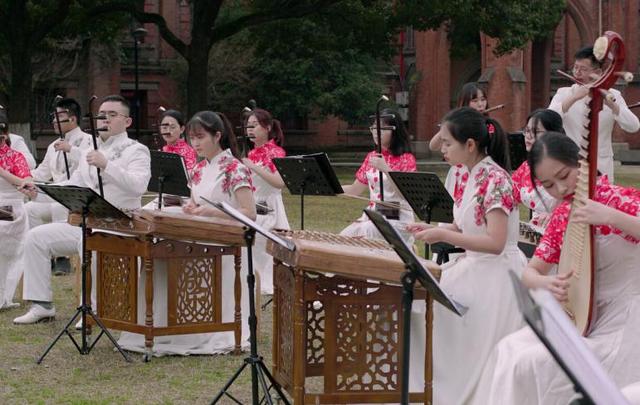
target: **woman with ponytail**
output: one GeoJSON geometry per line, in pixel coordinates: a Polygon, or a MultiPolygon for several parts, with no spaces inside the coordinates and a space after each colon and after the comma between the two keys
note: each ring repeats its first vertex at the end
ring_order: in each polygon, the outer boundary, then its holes
{"type": "MultiPolygon", "coordinates": [[[[242,161],[252,171],[252,178],[255,189],[253,194],[257,204],[257,223],[266,229],[290,229],[282,197],[282,189],[285,185],[273,162],[274,158],[286,157],[286,153],[282,146],[284,142],[284,137],[280,122],[272,117],[268,111],[261,109],[254,109],[246,120],[247,134],[254,147],[242,161]]],[[[257,235],[253,252],[254,267],[260,278],[261,294],[273,294],[273,259],[266,252],[266,240],[262,235],[257,235]]]]}
{"type": "Polygon", "coordinates": [[[434,311],[433,346],[437,348],[434,354],[434,403],[460,404],[468,401],[475,389],[483,367],[496,343],[504,336],[518,329],[523,324],[510,283],[508,271],[512,270],[520,274],[527,261],[517,246],[519,221],[509,172],[507,139],[498,122],[469,107],[452,110],[444,118],[439,132],[444,157],[451,165],[462,164],[470,174],[462,193],[454,201],[454,223],[447,226],[435,227],[428,224],[414,224],[408,227],[417,239],[428,243],[445,242],[466,249],[465,255],[444,265],[440,282],[442,287],[459,303],[468,307],[469,311],[461,318],[443,307],[436,305],[434,311]]]}
{"type": "MultiPolygon", "coordinates": [[[[251,219],[256,219],[255,204],[250,170],[237,159],[236,139],[229,122],[223,114],[210,111],[202,111],[195,114],[187,124],[186,129],[192,145],[202,159],[191,172],[191,198],[181,209],[183,213],[195,216],[218,217],[228,219],[227,215],[204,201],[201,196],[213,201],[224,201],[251,219]]],[[[153,346],[154,355],[224,354],[234,350],[234,331],[205,333],[156,337],[153,346]]],[[[234,295],[235,265],[233,256],[227,255],[222,257],[221,298],[221,314],[223,322],[232,322],[234,318],[235,299],[234,295]]],[[[153,288],[156,308],[167,308],[167,261],[159,259],[154,262],[153,288]]],[[[247,269],[246,250],[243,248],[242,258],[241,279],[242,348],[248,347],[248,288],[246,282],[247,269]]],[[[123,332],[118,343],[125,349],[142,352],[145,348],[143,335],[123,332]]],[[[166,311],[154,311],[154,324],[163,326],[167,324],[166,311]]],[[[138,293],[140,302],[144,302],[145,276],[142,271],[138,293]]],[[[194,285],[195,289],[204,288],[200,285],[194,285]]],[[[143,319],[144,315],[139,315],[139,319],[143,319]]]]}

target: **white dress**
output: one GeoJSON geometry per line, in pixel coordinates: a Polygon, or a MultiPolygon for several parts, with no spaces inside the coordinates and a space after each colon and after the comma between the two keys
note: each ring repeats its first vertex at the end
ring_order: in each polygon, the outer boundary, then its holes
{"type": "MultiPolygon", "coordinates": [[[[0,308],[11,305],[19,276],[15,270],[16,264],[21,255],[23,247],[23,238],[28,228],[26,216],[24,212],[24,195],[17,191],[16,187],[11,184],[3,178],[0,178],[0,206],[12,206],[14,221],[0,221],[0,308]]],[[[3,144],[0,148],[0,167],[19,177],[24,178],[30,176],[27,162],[23,155],[3,144]]]]}
{"type": "MultiPolygon", "coordinates": [[[[258,215],[256,221],[259,225],[268,230],[279,229],[289,229],[289,224],[284,205],[281,189],[274,187],[259,175],[253,173],[252,180],[254,187],[254,197],[256,202],[266,206],[272,211],[264,215],[258,215]]],[[[261,294],[273,294],[273,259],[266,251],[266,237],[257,234],[252,252],[255,272],[260,275],[261,294]]],[[[248,157],[250,161],[275,174],[276,168],[271,159],[285,156],[285,151],[271,140],[264,145],[253,149],[249,152],[248,157]]]]}
{"type": "MultiPolygon", "coordinates": [[[[597,318],[591,333],[584,341],[601,361],[604,369],[620,388],[640,380],[640,273],[637,268],[640,255],[640,241],[613,228],[606,226],[596,226],[596,308],[597,318]]],[[[496,347],[483,373],[474,404],[535,404],[554,405],[567,404],[574,394],[572,384],[531,330],[526,327],[504,338],[496,347]]],[[[569,213],[569,202],[564,202],[556,208],[535,256],[550,263],[557,262],[569,213]]],[[[640,197],[636,190],[609,185],[605,179],[600,179],[594,200],[636,216],[640,214],[640,197]]]]}
{"type": "MultiPolygon", "coordinates": [[[[400,202],[399,220],[390,220],[390,223],[396,228],[407,244],[412,245],[414,240],[413,235],[409,232],[405,231],[405,225],[414,222],[414,215],[412,210],[408,203],[396,189],[387,175],[383,173],[384,202],[400,202]]],[[[368,208],[372,210],[375,206],[374,201],[380,201],[381,197],[379,183],[380,172],[369,163],[371,157],[375,156],[377,153],[373,150],[365,158],[363,163],[356,173],[356,179],[362,183],[368,185],[370,202],[368,208]]],[[[339,235],[358,237],[363,237],[371,239],[383,239],[373,223],[372,223],[364,213],[361,217],[353,223],[341,231],[339,235]]],[[[382,154],[391,171],[400,171],[409,172],[416,171],[416,162],[415,158],[411,153],[407,153],[397,156],[391,154],[388,150],[384,149],[382,154]]]]}
{"type": "MultiPolygon", "coordinates": [[[[238,206],[234,192],[241,187],[251,187],[249,170],[233,156],[229,150],[224,150],[210,161],[204,160],[196,165],[191,175],[192,182],[191,186],[192,196],[196,203],[207,204],[199,199],[202,196],[212,201],[224,201],[233,206],[238,206]]],[[[167,355],[220,354],[232,351],[235,344],[233,332],[215,332],[194,334],[159,336],[154,338],[153,355],[158,356],[167,355]]],[[[153,280],[154,284],[154,326],[167,326],[167,268],[164,260],[155,260],[153,280]]],[[[234,257],[226,255],[222,259],[222,322],[233,322],[235,305],[234,294],[234,282],[235,274],[234,257]]],[[[247,272],[246,263],[246,249],[242,249],[241,292],[242,334],[241,344],[243,348],[248,347],[248,291],[246,281],[247,272]]],[[[124,349],[139,352],[145,352],[144,335],[127,332],[122,332],[118,342],[124,349]]],[[[142,272],[138,289],[138,320],[141,325],[144,321],[144,306],[145,276],[142,272]]],[[[169,207],[173,209],[180,209],[177,207],[169,207]]]]}
{"type": "Polygon", "coordinates": [[[433,344],[434,350],[434,404],[465,404],[475,389],[483,367],[496,343],[503,337],[521,327],[522,321],[512,289],[508,271],[513,270],[519,275],[527,262],[517,246],[518,234],[518,212],[515,207],[510,176],[488,156],[472,168],[461,198],[457,199],[454,206],[454,222],[464,234],[474,235],[487,234],[485,215],[493,209],[499,209],[508,214],[507,242],[502,253],[497,255],[466,250],[466,255],[444,265],[440,283],[442,288],[461,304],[468,307],[467,313],[461,318],[438,304],[434,306],[433,344]]]}

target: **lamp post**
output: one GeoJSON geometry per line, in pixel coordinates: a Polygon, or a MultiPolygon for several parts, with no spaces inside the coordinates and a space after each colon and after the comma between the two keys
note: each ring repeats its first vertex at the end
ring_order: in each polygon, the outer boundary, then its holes
{"type": "Polygon", "coordinates": [[[148,32],[145,28],[136,28],[132,33],[134,40],[134,61],[135,99],[135,119],[136,121],[135,134],[136,139],[140,139],[140,107],[139,82],[139,65],[138,50],[138,46],[141,40],[145,37],[148,32]]]}

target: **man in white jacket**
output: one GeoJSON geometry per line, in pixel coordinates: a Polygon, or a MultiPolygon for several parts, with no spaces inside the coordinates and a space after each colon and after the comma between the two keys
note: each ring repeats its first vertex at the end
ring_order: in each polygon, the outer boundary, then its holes
{"type": "MultiPolygon", "coordinates": [[[[128,138],[126,130],[131,124],[130,109],[126,100],[120,96],[107,96],[100,106],[99,115],[106,118],[97,122],[98,128],[105,128],[100,133],[97,151],[91,150],[85,152],[78,167],[69,180],[59,183],[84,187],[89,187],[99,192],[97,170],[99,168],[103,179],[104,197],[118,208],[130,210],[140,208],[141,198],[146,190],[150,177],[150,154],[148,148],[128,138]]],[[[23,261],[24,275],[23,299],[32,301],[32,306],[26,314],[13,320],[17,324],[30,324],[54,318],[53,295],[51,285],[50,256],[65,256],[80,252],[81,245],[81,228],[64,223],[50,223],[32,229],[28,232],[25,243],[25,252],[23,261]]],[[[36,193],[34,188],[28,186],[25,192],[31,199],[43,199],[42,195],[36,193]]]]}
{"type": "MultiPolygon", "coordinates": [[[[597,76],[602,75],[602,65],[593,54],[593,47],[586,47],[575,53],[575,61],[572,71],[575,78],[585,85],[574,84],[570,87],[559,88],[548,108],[559,113],[563,119],[563,124],[566,134],[579,146],[583,135],[586,131],[585,127],[588,123],[588,115],[589,90],[587,85],[595,81],[597,76]]],[[[637,116],[631,112],[619,91],[615,89],[610,89],[613,100],[605,99],[602,110],[599,115],[598,142],[598,168],[602,174],[606,174],[612,183],[614,178],[613,152],[612,145],[612,133],[615,122],[626,132],[632,133],[640,130],[640,122],[637,116]]]]}

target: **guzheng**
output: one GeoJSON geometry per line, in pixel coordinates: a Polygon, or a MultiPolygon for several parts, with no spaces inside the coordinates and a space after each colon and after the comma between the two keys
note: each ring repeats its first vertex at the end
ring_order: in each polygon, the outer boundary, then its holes
{"type": "MultiPolygon", "coordinates": [[[[201,217],[163,211],[141,209],[131,213],[131,219],[114,221],[106,219],[87,218],[87,225],[91,230],[87,240],[87,249],[96,252],[97,295],[97,313],[108,328],[143,334],[145,338],[145,360],[149,360],[152,356],[154,336],[217,332],[234,332],[236,354],[240,352],[242,323],[240,302],[241,292],[241,248],[244,244],[244,228],[241,223],[225,219],[201,217]],[[155,262],[162,260],[167,270],[167,289],[166,326],[154,325],[154,290],[153,285],[155,262]],[[233,280],[235,307],[232,321],[222,321],[222,259],[233,256],[235,274],[233,280]],[[139,294],[139,278],[143,273],[146,281],[144,295],[139,294]],[[144,301],[144,314],[138,314],[139,301],[144,301]]],[[[81,216],[71,214],[69,220],[72,225],[80,224],[81,216]]]]}
{"type": "MultiPolygon", "coordinates": [[[[273,374],[279,384],[291,394],[294,404],[317,403],[399,403],[401,396],[400,368],[403,316],[401,306],[402,296],[401,277],[405,270],[401,260],[386,242],[313,231],[283,231],[278,234],[293,241],[296,247],[295,251],[290,252],[269,241],[266,249],[274,258],[274,293],[273,374]]],[[[431,403],[432,359],[431,345],[432,302],[421,288],[416,288],[415,303],[426,301],[425,322],[427,328],[425,362],[425,389],[410,393],[410,402],[431,403]]],[[[439,277],[439,267],[431,262],[425,262],[425,267],[439,277]]]]}
{"type": "MultiPolygon", "coordinates": [[[[134,235],[148,235],[152,234],[157,237],[198,241],[235,245],[244,245],[244,225],[234,220],[211,217],[194,216],[181,213],[146,209],[133,210],[131,220],[116,220],[88,218],[87,223],[88,228],[119,232],[134,235]]],[[[70,214],[68,223],[78,226],[81,222],[81,216],[77,214],[70,214]]]]}

